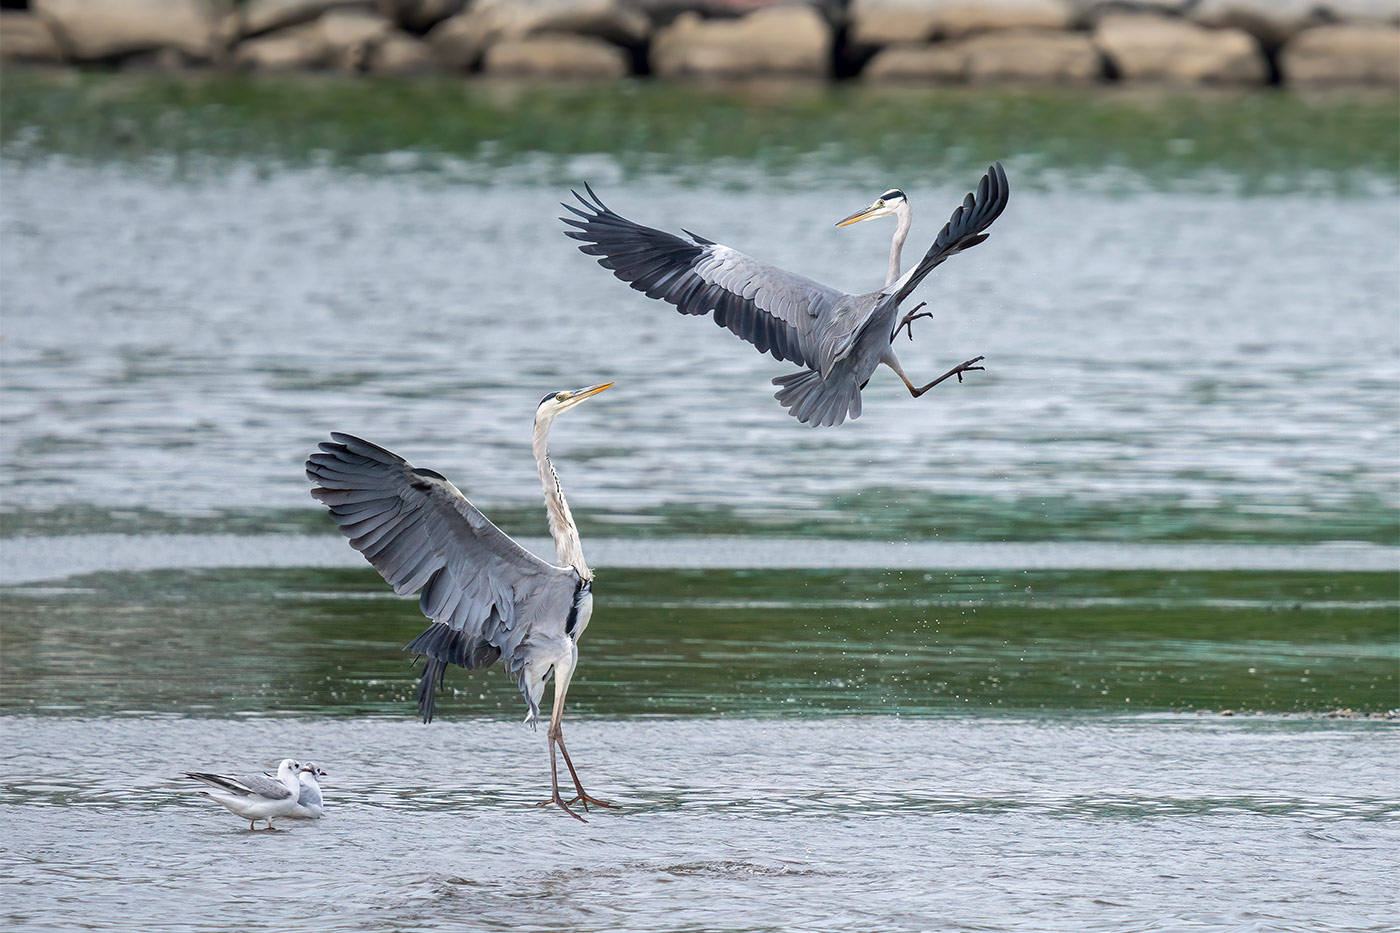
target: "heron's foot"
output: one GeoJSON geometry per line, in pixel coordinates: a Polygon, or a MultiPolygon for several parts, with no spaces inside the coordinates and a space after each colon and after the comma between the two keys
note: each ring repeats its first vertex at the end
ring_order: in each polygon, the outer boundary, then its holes
{"type": "Polygon", "coordinates": [[[614,808],[614,805],[609,802],[596,798],[584,792],[579,787],[579,793],[572,799],[568,802],[571,804],[581,802],[587,812],[590,804],[605,808],[614,808]]]}
{"type": "Polygon", "coordinates": [[[547,799],[536,804],[537,807],[544,807],[552,804],[559,806],[562,810],[581,822],[588,822],[583,817],[574,812],[562,798],[556,788],[551,798],[547,799]]]}
{"type": "Polygon", "coordinates": [[[960,364],[926,385],[916,389],[911,386],[910,390],[913,397],[917,398],[935,386],[955,375],[961,384],[963,373],[973,371],[984,371],[986,367],[975,365],[985,360],[982,355],[960,364]]]}
{"type": "Polygon", "coordinates": [[[926,301],[921,303],[906,313],[897,326],[892,337],[896,337],[901,329],[907,328],[909,339],[913,341],[912,326],[913,322],[922,318],[933,318],[933,312],[927,312],[917,313],[921,308],[925,307],[926,301]]]}

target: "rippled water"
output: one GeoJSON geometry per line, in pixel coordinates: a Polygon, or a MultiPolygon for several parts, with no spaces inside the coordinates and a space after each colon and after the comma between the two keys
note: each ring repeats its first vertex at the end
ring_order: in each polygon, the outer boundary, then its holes
{"type": "Polygon", "coordinates": [[[293,721],[0,719],[10,752],[0,766],[0,802],[9,852],[0,873],[11,928],[118,930],[715,930],[1392,930],[1398,901],[1387,879],[1400,870],[1400,790],[1389,733],[1380,725],[1138,719],[858,719],[832,722],[604,721],[584,718],[569,726],[570,747],[590,791],[619,805],[581,824],[530,805],[548,792],[543,737],[508,724],[293,721]],[[325,819],[255,833],[177,778],[182,769],[271,762],[271,748],[327,762],[325,819]]]}
{"type": "MultiPolygon", "coordinates": [[[[774,365],[706,321],[684,319],[628,290],[571,248],[554,217],[565,188],[519,172],[370,174],[225,162],[179,177],[155,165],[78,163],[0,160],[2,636],[0,655],[0,919],[11,930],[182,930],[1388,930],[1394,927],[1400,800],[1394,722],[1321,718],[1337,707],[1379,715],[1398,706],[1396,615],[1400,221],[1392,198],[1168,192],[1130,184],[1116,194],[1012,170],[1013,202],[986,244],[941,268],[925,292],[937,314],[900,353],[916,376],[985,353],[989,370],[913,401],[888,373],[871,382],[862,419],[832,431],[798,426],[770,398],[774,365]],[[591,791],[621,804],[583,824],[532,807],[548,780],[543,737],[520,726],[520,696],[499,674],[450,673],[438,723],[411,722],[415,674],[399,648],[424,625],[329,529],[307,495],[301,461],[329,429],[358,431],[448,474],[512,533],[544,531],[527,425],[541,393],[608,379],[618,388],[560,421],[552,446],[599,574],[595,615],[570,697],[569,743],[591,791]],[[282,755],[312,756],[328,770],[326,820],[253,834],[176,778],[183,770],[269,767],[282,755]]],[[[657,178],[625,182],[608,156],[572,163],[623,214],[701,233],[854,291],[879,281],[889,228],[830,226],[893,183],[915,199],[915,243],[925,243],[974,179],[934,188],[908,177],[814,186],[716,167],[694,188],[657,178]]]]}
{"type": "MultiPolygon", "coordinates": [[[[989,242],[943,266],[923,291],[937,315],[901,353],[917,375],[984,353],[989,370],[914,401],[889,373],[872,381],[862,419],[837,431],[799,426],[771,399],[770,377],[788,371],[704,320],[688,319],[625,288],[562,237],[556,185],[468,185],[430,175],[367,176],[308,169],[261,172],[238,165],[179,181],[132,166],[79,167],[56,162],[0,165],[4,190],[4,492],[10,518],[63,508],[79,529],[126,508],[180,515],[295,509],[313,515],[299,464],[329,429],[354,430],[451,475],[483,506],[539,508],[526,432],[542,391],[614,378],[619,387],[560,421],[553,446],[573,502],[614,527],[666,525],[674,513],[708,534],[715,525],[817,522],[822,533],[859,525],[903,537],[1258,537],[1395,541],[1385,504],[1393,501],[1400,432],[1396,372],[1397,216],[1391,199],[1143,193],[1119,196],[1018,185],[989,242]]],[[[903,184],[917,208],[913,244],[926,242],[969,185],[928,190],[915,177],[797,192],[736,171],[737,188],[681,189],[659,182],[621,183],[604,159],[580,160],[578,173],[623,213],[667,227],[683,226],[853,291],[882,279],[890,230],[874,223],[837,231],[831,224],[890,183],[903,184]]]]}

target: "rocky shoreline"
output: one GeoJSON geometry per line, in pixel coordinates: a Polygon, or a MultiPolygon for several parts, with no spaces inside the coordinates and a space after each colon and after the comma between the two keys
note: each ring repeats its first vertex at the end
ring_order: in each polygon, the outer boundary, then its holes
{"type": "Polygon", "coordinates": [[[1180,86],[1400,89],[1400,0],[712,0],[2,0],[0,12],[0,60],[52,65],[274,73],[318,71],[388,75],[456,74],[563,80],[615,80],[632,76],[701,81],[773,77],[915,86],[966,84],[1102,85],[1135,83],[1180,86]]]}

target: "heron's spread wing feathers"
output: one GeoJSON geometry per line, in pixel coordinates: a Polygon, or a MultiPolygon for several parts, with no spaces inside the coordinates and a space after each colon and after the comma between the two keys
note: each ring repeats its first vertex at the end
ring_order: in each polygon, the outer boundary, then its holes
{"type": "Polygon", "coordinates": [[[823,314],[845,297],[844,293],[807,278],[753,259],[740,252],[684,230],[683,237],[631,222],[608,209],[586,185],[587,197],[574,192],[582,207],[562,205],[576,216],[560,218],[575,228],[565,234],[581,242],[580,251],[598,257],[598,263],[636,290],[674,305],[681,313],[695,315],[712,314],[717,324],[724,326],[765,353],[809,367],[816,363],[816,331],[823,314]]]}
{"type": "MultiPolygon", "coordinates": [[[[471,668],[485,667],[504,655],[508,671],[520,672],[531,635],[546,627],[562,631],[578,587],[578,574],[571,568],[552,565],[517,544],[474,507],[456,487],[437,472],[415,467],[394,453],[352,435],[334,432],[307,461],[307,475],[316,485],[310,493],[329,508],[340,529],[401,596],[421,590],[420,609],[436,623],[407,647],[431,658],[424,675],[425,687],[449,662],[471,668]]],[[[432,689],[419,696],[425,718],[432,718],[432,689]]]]}
{"type": "Polygon", "coordinates": [[[884,289],[882,294],[894,296],[896,304],[902,302],[932,270],[952,256],[984,241],[989,236],[985,232],[1006,208],[1009,196],[1009,183],[1000,161],[991,165],[979,183],[975,193],[969,193],[960,206],[956,208],[920,262],[894,283],[884,289]]]}

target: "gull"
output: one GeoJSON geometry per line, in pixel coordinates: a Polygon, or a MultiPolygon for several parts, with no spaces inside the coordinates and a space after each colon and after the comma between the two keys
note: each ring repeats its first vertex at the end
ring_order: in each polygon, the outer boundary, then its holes
{"type": "Polygon", "coordinates": [[[186,776],[212,786],[214,790],[200,792],[250,822],[250,831],[255,829],[255,821],[266,820],[268,829],[272,829],[272,820],[276,817],[287,815],[296,808],[302,785],[297,778],[301,764],[292,759],[285,759],[280,762],[275,780],[261,773],[235,777],[207,773],[187,772],[186,776]]]}
{"type": "Polygon", "coordinates": [[[318,776],[326,776],[327,772],[309,762],[302,764],[298,772],[300,788],[296,806],[284,816],[288,818],[301,819],[317,819],[322,816],[324,808],[323,800],[318,781],[318,776]]]}

